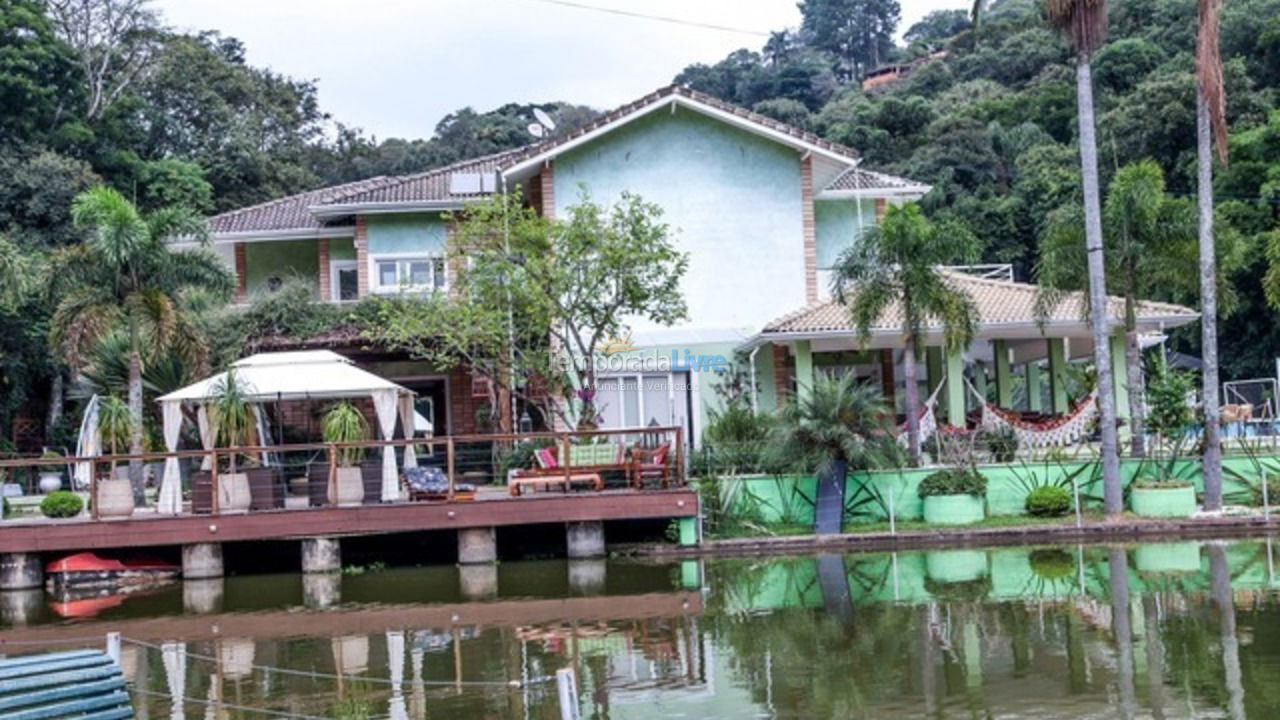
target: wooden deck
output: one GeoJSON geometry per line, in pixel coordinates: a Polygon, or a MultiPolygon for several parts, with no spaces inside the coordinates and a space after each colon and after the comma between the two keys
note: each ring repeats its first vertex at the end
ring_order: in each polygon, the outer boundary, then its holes
{"type": "Polygon", "coordinates": [[[427,605],[393,605],[309,611],[300,607],[260,612],[228,613],[82,622],[7,629],[0,641],[0,652],[21,647],[24,652],[50,647],[63,647],[79,638],[103,636],[108,632],[118,632],[132,639],[153,642],[178,640],[195,641],[223,637],[278,638],[308,636],[330,637],[378,633],[391,629],[446,629],[459,626],[517,626],[544,625],[562,622],[604,622],[695,615],[702,611],[702,597],[696,590],[626,595],[538,599],[501,599],[492,601],[427,605]]]}
{"type": "Polygon", "coordinates": [[[697,517],[698,495],[689,488],[659,490],[615,490],[585,493],[541,493],[513,498],[504,493],[482,493],[472,502],[428,502],[260,511],[239,515],[194,515],[164,516],[140,513],[131,518],[115,520],[72,519],[7,521],[0,524],[0,553],[67,551],[179,545],[194,543],[292,539],[322,536],[334,537],[385,534],[401,532],[572,522],[697,517]]]}

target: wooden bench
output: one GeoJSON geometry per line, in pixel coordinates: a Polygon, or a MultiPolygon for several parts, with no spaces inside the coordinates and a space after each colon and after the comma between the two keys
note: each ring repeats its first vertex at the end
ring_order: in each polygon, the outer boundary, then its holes
{"type": "Polygon", "coordinates": [[[105,653],[93,650],[79,650],[18,657],[0,661],[0,720],[15,718],[33,719],[74,717],[89,720],[115,720],[135,717],[120,667],[105,653]]]}
{"type": "Polygon", "coordinates": [[[558,474],[515,475],[509,481],[509,488],[511,496],[521,496],[523,488],[527,487],[532,490],[540,489],[547,491],[557,485],[561,487],[562,491],[568,492],[574,484],[585,484],[597,491],[603,490],[603,479],[599,473],[587,473],[575,472],[567,477],[562,472],[558,474]]]}

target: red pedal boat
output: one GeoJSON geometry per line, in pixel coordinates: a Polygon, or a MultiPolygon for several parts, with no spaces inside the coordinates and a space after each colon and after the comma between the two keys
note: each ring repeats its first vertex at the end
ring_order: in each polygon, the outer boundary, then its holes
{"type": "Polygon", "coordinates": [[[123,560],[103,558],[91,552],[84,552],[68,556],[52,562],[45,567],[47,583],[52,591],[59,594],[80,590],[121,589],[153,585],[174,580],[181,574],[180,566],[143,556],[130,557],[123,560]]]}

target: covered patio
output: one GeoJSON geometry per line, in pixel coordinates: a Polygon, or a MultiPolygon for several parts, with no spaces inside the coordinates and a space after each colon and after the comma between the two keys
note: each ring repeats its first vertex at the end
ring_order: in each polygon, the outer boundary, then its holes
{"type": "MultiPolygon", "coordinates": [[[[1038,286],[1014,281],[1008,267],[984,268],[943,268],[949,282],[972,297],[978,312],[978,332],[969,347],[948,352],[944,347],[942,328],[935,320],[926,321],[923,346],[916,349],[923,407],[922,432],[928,435],[936,425],[976,426],[993,416],[1009,422],[1051,427],[1092,407],[1092,393],[1079,382],[1072,382],[1070,364],[1092,361],[1093,345],[1085,309],[1088,299],[1082,292],[1067,293],[1041,322],[1034,311],[1038,286]]],[[[834,299],[808,306],[773,321],[740,348],[749,357],[758,411],[774,410],[791,393],[807,393],[818,373],[838,376],[850,373],[879,387],[902,419],[904,413],[902,372],[903,318],[895,304],[878,319],[865,342],[861,342],[847,308],[834,299]]],[[[1163,342],[1165,331],[1198,320],[1198,312],[1172,303],[1141,301],[1137,307],[1137,328],[1142,346],[1163,342]]],[[[1122,421],[1130,418],[1122,298],[1110,297],[1112,365],[1118,416],[1122,421]]]]}

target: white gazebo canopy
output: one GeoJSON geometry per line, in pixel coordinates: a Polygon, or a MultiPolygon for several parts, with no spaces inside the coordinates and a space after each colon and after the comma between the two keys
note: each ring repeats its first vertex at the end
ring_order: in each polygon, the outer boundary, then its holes
{"type": "MultiPolygon", "coordinates": [[[[393,440],[398,413],[407,435],[412,435],[420,424],[413,407],[413,391],[355,366],[349,359],[329,350],[313,350],[256,354],[233,363],[236,377],[249,401],[255,404],[255,412],[261,419],[261,404],[284,400],[371,397],[383,441],[393,440]]],[[[169,451],[176,451],[183,417],[182,404],[196,404],[201,440],[206,451],[214,448],[215,432],[210,426],[205,406],[225,380],[228,372],[222,372],[160,397],[165,442],[169,451]]],[[[181,511],[180,474],[176,458],[167,458],[158,505],[160,513],[177,514],[181,511]]],[[[383,447],[382,500],[387,503],[399,499],[399,486],[393,448],[383,447]]],[[[412,446],[405,445],[404,466],[417,466],[412,446]]]]}

